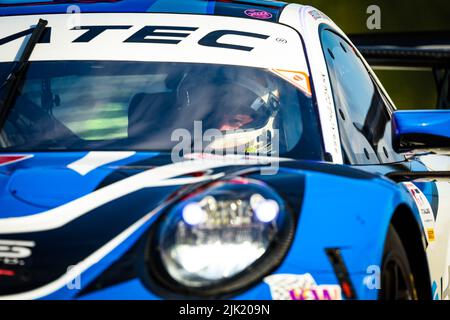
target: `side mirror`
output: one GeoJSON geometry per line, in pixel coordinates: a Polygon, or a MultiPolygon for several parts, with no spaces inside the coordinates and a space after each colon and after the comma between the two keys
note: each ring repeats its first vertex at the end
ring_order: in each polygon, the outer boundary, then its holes
{"type": "Polygon", "coordinates": [[[420,110],[416,111],[398,111],[394,112],[392,122],[392,137],[393,147],[396,152],[409,152],[417,150],[422,150],[424,151],[431,150],[437,153],[448,153],[450,150],[450,110],[420,110]]]}

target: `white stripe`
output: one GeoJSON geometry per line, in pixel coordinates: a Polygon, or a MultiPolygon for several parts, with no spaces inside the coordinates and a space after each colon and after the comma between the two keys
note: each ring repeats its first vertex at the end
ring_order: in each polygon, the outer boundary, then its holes
{"type": "Polygon", "coordinates": [[[128,158],[134,155],[136,152],[133,151],[129,152],[94,152],[90,152],[80,159],[68,165],[67,168],[71,169],[77,172],[83,176],[96,169],[104,165],[121,160],[128,158]]]}
{"type": "Polygon", "coordinates": [[[192,172],[199,171],[225,166],[232,165],[257,164],[257,161],[250,161],[247,159],[227,159],[224,157],[222,161],[214,160],[197,160],[181,162],[155,168],[135,175],[108,186],[56,208],[37,214],[28,216],[11,218],[0,219],[0,234],[9,234],[44,231],[59,228],[100,206],[114,200],[143,188],[161,186],[171,182],[162,182],[165,180],[178,176],[192,172]]]}

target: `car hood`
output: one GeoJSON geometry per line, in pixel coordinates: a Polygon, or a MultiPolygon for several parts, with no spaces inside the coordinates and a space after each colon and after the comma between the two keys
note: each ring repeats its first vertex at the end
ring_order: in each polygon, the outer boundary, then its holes
{"type": "Polygon", "coordinates": [[[72,206],[74,202],[79,202],[87,196],[91,197],[94,203],[98,201],[105,203],[147,187],[151,187],[153,191],[161,187],[179,186],[195,182],[200,179],[209,179],[213,173],[222,172],[228,168],[237,168],[241,166],[259,164],[262,158],[248,157],[207,156],[198,154],[191,154],[183,161],[173,164],[170,154],[151,152],[47,152],[43,153],[17,154],[0,154],[0,219],[15,218],[38,215],[53,209],[72,206]],[[116,188],[122,188],[115,194],[110,191],[104,196],[96,192],[123,180],[127,180],[124,184],[116,188]],[[173,178],[182,179],[172,181],[173,178]]]}
{"type": "Polygon", "coordinates": [[[61,153],[10,154],[0,155],[0,204],[0,218],[17,217],[36,214],[59,206],[84,196],[113,182],[118,181],[152,167],[150,163],[142,163],[159,155],[154,153],[118,152],[69,152],[61,153]]]}
{"type": "Polygon", "coordinates": [[[83,274],[83,282],[88,283],[99,276],[106,268],[119,259],[145,235],[175,194],[184,186],[215,180],[240,170],[254,174],[254,178],[263,180],[292,200],[295,213],[300,211],[305,181],[316,175],[326,177],[336,176],[355,179],[372,179],[372,175],[346,167],[314,162],[301,162],[281,159],[279,173],[263,178],[259,170],[263,163],[267,168],[267,160],[261,158],[193,155],[181,162],[172,163],[170,154],[150,153],[91,153],[45,153],[22,155],[1,155],[0,201],[1,205],[0,228],[0,258],[1,274],[0,298],[23,299],[45,297],[56,299],[78,294],[67,285],[74,280],[74,274],[83,274]]]}

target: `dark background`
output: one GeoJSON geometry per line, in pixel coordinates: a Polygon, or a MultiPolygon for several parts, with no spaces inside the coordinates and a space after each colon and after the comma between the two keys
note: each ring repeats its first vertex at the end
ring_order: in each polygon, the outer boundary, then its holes
{"type": "MultiPolygon", "coordinates": [[[[435,31],[448,31],[448,38],[450,44],[450,0],[321,0],[311,0],[305,1],[287,0],[285,1],[311,5],[326,13],[346,34],[361,33],[408,32],[435,31]],[[365,24],[370,15],[366,13],[369,5],[378,5],[381,10],[381,30],[369,30],[365,24]]],[[[436,89],[432,71],[395,71],[375,70],[389,94],[399,109],[416,109],[431,108],[436,105],[436,89]]]]}

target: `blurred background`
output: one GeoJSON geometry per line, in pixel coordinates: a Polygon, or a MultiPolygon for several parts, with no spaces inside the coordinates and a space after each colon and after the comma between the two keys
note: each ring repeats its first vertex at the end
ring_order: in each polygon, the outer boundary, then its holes
{"type": "MultiPolygon", "coordinates": [[[[303,1],[295,0],[285,0],[291,2],[312,5],[326,14],[347,34],[405,32],[410,32],[414,33],[428,31],[438,31],[450,42],[450,0],[307,0],[303,1]],[[381,30],[369,30],[367,26],[367,19],[371,16],[367,12],[367,8],[372,5],[380,6],[381,20],[381,30]]],[[[374,69],[391,97],[399,109],[435,108],[437,100],[437,93],[435,79],[432,70],[380,70],[374,69]]]]}

